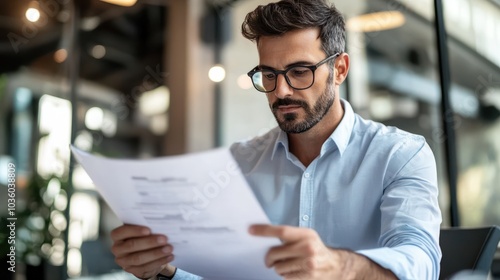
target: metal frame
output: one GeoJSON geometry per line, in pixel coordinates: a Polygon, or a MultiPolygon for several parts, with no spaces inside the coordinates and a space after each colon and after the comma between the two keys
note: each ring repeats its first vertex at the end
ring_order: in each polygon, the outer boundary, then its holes
{"type": "Polygon", "coordinates": [[[450,77],[449,61],[447,43],[447,34],[444,22],[444,17],[442,0],[434,0],[436,38],[437,37],[438,62],[440,78],[441,92],[441,107],[443,131],[444,135],[445,155],[449,188],[450,206],[450,220],[451,226],[460,226],[457,197],[457,169],[456,146],[454,115],[450,100],[450,88],[451,84],[450,77]]]}

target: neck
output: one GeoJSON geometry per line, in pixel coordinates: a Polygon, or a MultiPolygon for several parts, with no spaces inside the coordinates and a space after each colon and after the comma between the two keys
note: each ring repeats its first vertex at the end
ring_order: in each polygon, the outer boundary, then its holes
{"type": "Polygon", "coordinates": [[[329,111],[320,122],[306,132],[298,134],[287,134],[288,138],[290,152],[296,156],[306,168],[315,159],[320,155],[321,148],[324,143],[336,129],[342,119],[344,112],[343,108],[340,103],[339,99],[336,99],[329,111]]]}

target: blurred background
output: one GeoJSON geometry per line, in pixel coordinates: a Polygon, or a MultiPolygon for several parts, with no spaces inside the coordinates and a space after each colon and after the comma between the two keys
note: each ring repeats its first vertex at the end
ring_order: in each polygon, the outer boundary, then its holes
{"type": "MultiPolygon", "coordinates": [[[[240,35],[240,27],[245,15],[258,5],[272,2],[263,0],[18,0],[0,2],[0,206],[1,228],[0,239],[1,279],[136,279],[117,268],[110,250],[109,232],[120,223],[98,194],[89,178],[78,164],[70,164],[69,144],[94,153],[116,158],[147,158],[206,150],[265,133],[276,125],[264,95],[254,90],[246,73],[259,62],[255,46],[240,35]],[[8,251],[7,204],[8,166],[13,163],[16,167],[16,274],[10,273],[6,265],[8,251]]],[[[348,80],[341,88],[341,96],[350,101],[356,112],[365,117],[425,136],[437,158],[443,226],[478,227],[500,223],[500,36],[500,0],[443,0],[449,61],[439,61],[434,0],[334,0],[347,19],[347,46],[352,65],[348,80]],[[442,103],[439,67],[450,72],[449,105],[442,103]],[[447,133],[443,123],[451,124],[452,134],[447,133]],[[456,204],[456,214],[450,211],[456,204]]],[[[500,277],[500,253],[493,266],[493,274],[500,277]]]]}

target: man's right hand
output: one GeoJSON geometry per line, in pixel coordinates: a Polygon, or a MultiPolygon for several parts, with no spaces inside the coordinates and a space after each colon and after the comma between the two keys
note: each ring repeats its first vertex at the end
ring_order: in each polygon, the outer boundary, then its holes
{"type": "Polygon", "coordinates": [[[115,262],[126,271],[139,278],[145,279],[153,277],[162,271],[168,271],[173,267],[167,264],[173,261],[174,258],[172,245],[168,244],[168,237],[161,235],[151,234],[150,228],[139,226],[126,224],[115,229],[111,232],[111,236],[113,243],[111,250],[115,257],[115,262]]]}

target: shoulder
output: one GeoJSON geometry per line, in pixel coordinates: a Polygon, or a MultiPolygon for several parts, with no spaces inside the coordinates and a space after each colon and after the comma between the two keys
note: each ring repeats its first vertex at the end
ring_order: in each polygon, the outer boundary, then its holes
{"type": "Polygon", "coordinates": [[[357,115],[355,127],[351,140],[354,148],[365,147],[365,156],[374,157],[375,161],[385,165],[386,171],[386,175],[390,178],[400,173],[403,169],[407,170],[413,168],[435,168],[435,161],[434,156],[430,147],[423,136],[408,132],[392,126],[387,126],[383,124],[361,118],[357,115]]]}
{"type": "Polygon", "coordinates": [[[353,132],[352,141],[361,142],[371,148],[379,151],[382,153],[396,154],[405,153],[415,153],[425,147],[428,146],[424,137],[420,135],[408,132],[393,126],[387,126],[381,123],[369,120],[366,120],[359,116],[356,116],[356,120],[355,127],[353,132]]]}

